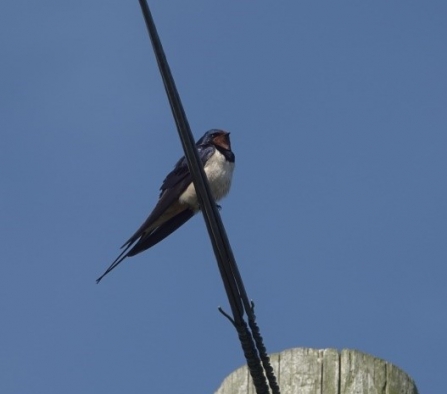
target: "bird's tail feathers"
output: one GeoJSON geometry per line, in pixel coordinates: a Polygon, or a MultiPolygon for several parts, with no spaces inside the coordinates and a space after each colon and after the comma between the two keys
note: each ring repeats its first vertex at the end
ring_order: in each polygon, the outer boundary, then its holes
{"type": "Polygon", "coordinates": [[[129,243],[123,245],[125,248],[120,254],[108,268],[96,281],[97,285],[101,280],[105,276],[120,264],[128,255],[127,250],[132,246],[133,242],[127,242],[129,243]]]}
{"type": "Polygon", "coordinates": [[[150,248],[164,239],[195,215],[195,211],[190,209],[186,209],[149,232],[139,230],[121,247],[125,249],[121,253],[104,273],[96,281],[98,284],[102,279],[102,278],[110,272],[122,262],[126,257],[130,257],[150,248]]]}

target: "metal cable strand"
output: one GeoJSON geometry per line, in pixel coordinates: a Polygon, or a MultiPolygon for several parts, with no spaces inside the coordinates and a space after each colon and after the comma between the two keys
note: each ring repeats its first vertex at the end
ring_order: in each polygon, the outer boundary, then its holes
{"type": "Polygon", "coordinates": [[[210,193],[209,185],[200,162],[194,140],[177,90],[158,35],[153,19],[146,1],[144,0],[139,0],[151,40],[157,61],[178,131],[192,177],[202,211],[213,246],[219,266],[232,310],[235,315],[235,319],[239,319],[244,313],[237,284],[232,280],[225,280],[224,278],[232,278],[231,269],[225,264],[228,253],[226,253],[227,245],[222,238],[221,234],[224,233],[222,221],[210,193]]]}
{"type": "Polygon", "coordinates": [[[248,361],[257,358],[258,354],[251,354],[256,351],[254,346],[253,339],[251,335],[247,325],[245,321],[242,321],[241,324],[234,324],[246,358],[249,371],[253,381],[257,394],[269,394],[270,392],[267,383],[263,368],[262,368],[261,364],[253,361],[248,361]]]}
{"type": "Polygon", "coordinates": [[[272,375],[273,371],[271,367],[260,335],[258,326],[254,322],[257,334],[256,343],[260,343],[264,355],[262,364],[251,333],[243,318],[245,310],[250,321],[255,321],[255,317],[247,295],[224,227],[221,218],[211,194],[208,182],[198,156],[193,137],[177,90],[159,38],[148,4],[145,0],[139,0],[149,34],[168,98],[188,164],[204,218],[233,315],[233,319],[224,313],[232,322],[236,329],[258,394],[268,394],[269,390],[263,370],[267,366],[266,372],[267,376],[272,375]]]}
{"type": "MultiPolygon", "coordinates": [[[[247,314],[250,330],[255,342],[258,353],[260,358],[271,389],[273,394],[280,394],[280,389],[272,366],[265,346],[263,340],[259,327],[256,322],[256,316],[254,312],[254,305],[253,301],[249,306],[247,295],[236,263],[232,266],[232,270],[237,282],[241,284],[239,288],[241,292],[241,297],[244,303],[244,308],[247,314]]],[[[234,261],[234,256],[231,255],[233,259],[229,259],[230,264],[234,261]]],[[[232,253],[231,249],[229,253],[232,253]]]]}
{"type": "MultiPolygon", "coordinates": [[[[280,389],[275,376],[273,368],[270,362],[270,359],[267,353],[259,327],[254,319],[249,316],[249,326],[256,344],[264,369],[268,382],[273,394],[280,394],[280,389]]],[[[255,318],[254,309],[254,305],[252,302],[252,314],[255,318]]]]}
{"type": "MultiPolygon", "coordinates": [[[[209,223],[213,219],[209,216],[207,221],[206,217],[205,220],[209,234],[213,235],[212,239],[211,239],[214,252],[218,263],[218,267],[230,302],[230,306],[232,310],[233,318],[236,324],[239,324],[243,320],[244,310],[244,306],[242,302],[239,287],[235,280],[230,266],[227,262],[231,261],[229,257],[226,249],[219,249],[219,245],[213,242],[213,237],[222,238],[222,233],[218,230],[222,229],[217,228],[218,233],[214,233],[215,228],[209,223]]],[[[223,229],[224,233],[225,229],[223,229]]]]}

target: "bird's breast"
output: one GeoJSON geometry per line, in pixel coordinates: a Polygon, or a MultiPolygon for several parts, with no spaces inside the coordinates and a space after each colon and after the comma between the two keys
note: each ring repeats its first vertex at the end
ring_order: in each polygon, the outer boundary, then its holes
{"type": "MultiPolygon", "coordinates": [[[[214,198],[217,201],[227,195],[230,189],[234,167],[234,163],[227,161],[224,155],[217,150],[216,149],[212,156],[208,160],[204,166],[204,170],[209,182],[210,188],[214,198]]],[[[193,184],[191,183],[179,198],[180,202],[187,204],[194,208],[196,211],[199,208],[197,199],[197,195],[193,184]]]]}

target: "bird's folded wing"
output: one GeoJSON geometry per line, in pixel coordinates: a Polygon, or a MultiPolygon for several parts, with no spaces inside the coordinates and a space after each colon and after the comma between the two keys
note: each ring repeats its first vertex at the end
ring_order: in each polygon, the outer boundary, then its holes
{"type": "MultiPolygon", "coordinates": [[[[154,209],[145,221],[133,235],[124,244],[121,248],[126,248],[137,240],[149,234],[158,226],[165,221],[169,220],[174,216],[184,210],[189,209],[187,205],[178,204],[178,200],[181,195],[191,183],[192,179],[186,160],[183,156],[175,166],[174,170],[169,173],[164,180],[160,189],[161,191],[159,200],[154,209]]],[[[199,148],[199,153],[201,160],[203,166],[214,151],[214,147],[207,147],[199,148]]]]}

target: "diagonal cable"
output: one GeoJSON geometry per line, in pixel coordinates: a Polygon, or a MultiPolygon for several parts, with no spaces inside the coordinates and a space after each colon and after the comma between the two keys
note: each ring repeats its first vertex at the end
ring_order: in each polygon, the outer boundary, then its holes
{"type": "MultiPolygon", "coordinates": [[[[216,217],[220,217],[216,205],[212,199],[208,183],[195,146],[195,142],[179,96],[168,64],[153,20],[147,3],[143,0],[139,0],[147,26],[162,78],[179,134],[179,135],[197,193],[200,205],[205,217],[206,224],[211,237],[214,241],[212,244],[214,252],[219,261],[226,259],[226,247],[220,235],[223,231],[216,224],[216,217]]],[[[231,295],[230,303],[233,311],[236,315],[242,317],[243,313],[243,307],[240,301],[239,292],[237,285],[229,280],[225,281],[226,287],[231,295]]],[[[223,266],[219,266],[224,277],[231,277],[232,273],[223,266]]]]}
{"type": "Polygon", "coordinates": [[[169,101],[194,184],[218,265],[233,315],[232,321],[237,331],[257,393],[270,393],[264,374],[266,375],[273,394],[279,394],[279,389],[257,324],[253,305],[248,298],[224,227],[219,213],[210,191],[209,185],[199,158],[192,134],[161,43],[148,5],[145,0],[139,0],[140,4],[169,101]],[[250,329],[243,318],[244,310],[248,317],[250,329]]]}

